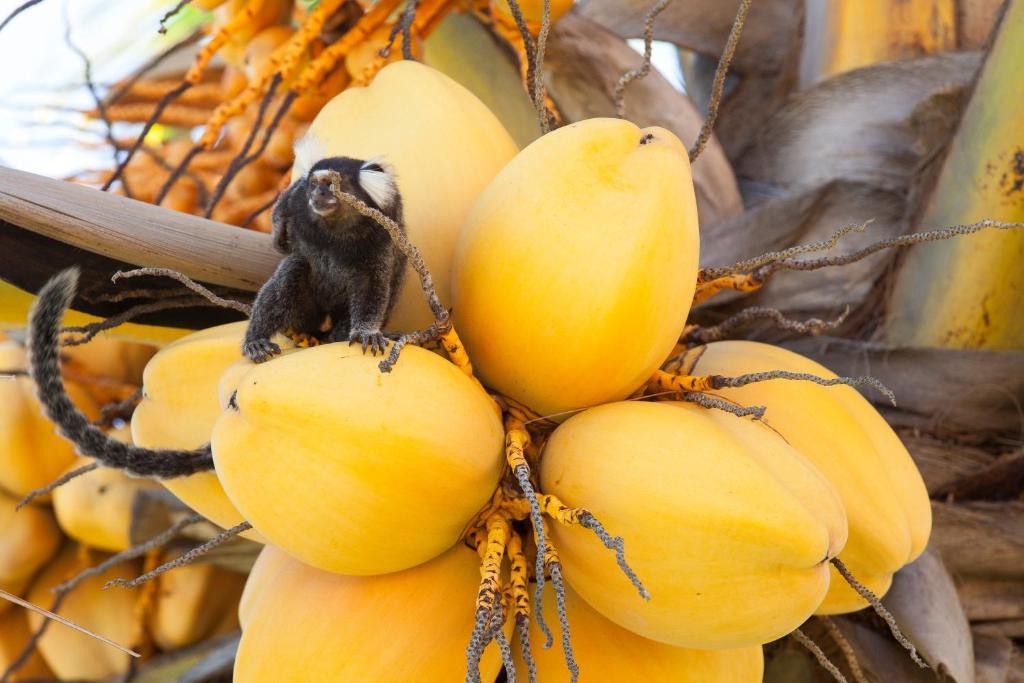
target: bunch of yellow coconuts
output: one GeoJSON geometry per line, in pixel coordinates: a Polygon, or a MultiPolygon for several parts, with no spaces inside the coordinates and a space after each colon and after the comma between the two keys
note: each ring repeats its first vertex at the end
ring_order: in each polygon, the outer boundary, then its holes
{"type": "MultiPolygon", "coordinates": [[[[75,455],[72,444],[54,434],[54,427],[42,414],[30,378],[16,375],[0,381],[0,589],[49,609],[54,602],[53,588],[129,547],[134,498],[139,490],[160,485],[109,469],[95,469],[19,507],[19,502],[34,490],[89,463],[75,455]]],[[[145,565],[173,559],[175,549],[156,549],[147,557],[123,563],[83,581],[60,602],[59,613],[89,629],[143,653],[174,650],[238,628],[237,608],[246,576],[208,564],[192,565],[162,576],[144,591],[102,590],[107,581],[118,578],[131,579],[144,571],[145,565]]],[[[156,351],[152,346],[99,337],[86,345],[64,348],[67,390],[80,410],[93,419],[100,417],[100,406],[131,394],[141,382],[143,367],[156,351]]],[[[61,626],[47,629],[32,656],[8,680],[104,680],[127,671],[130,656],[88,636],[61,626]]],[[[0,599],[0,673],[16,659],[44,618],[0,599]]],[[[0,374],[24,372],[26,361],[23,345],[0,334],[0,374]]],[[[118,439],[130,439],[127,425],[110,431],[118,439]]]]}
{"type": "MultiPolygon", "coordinates": [[[[776,379],[712,392],[726,402],[767,407],[762,421],[643,392],[666,361],[682,374],[730,376],[778,369],[834,377],[826,368],[780,347],[730,340],[692,348],[677,347],[694,294],[698,267],[698,220],[686,148],[668,131],[614,119],[587,120],[560,128],[519,151],[493,114],[462,86],[421,64],[402,61],[385,67],[369,87],[348,89],[326,105],[309,128],[330,154],[366,158],[382,154],[397,171],[409,239],[423,254],[473,365],[475,378],[433,350],[407,345],[390,373],[382,373],[377,359],[346,343],[297,348],[282,338],[283,355],[257,366],[239,355],[244,321],[189,334],[159,351],[144,367],[144,397],[130,422],[134,443],[151,448],[192,449],[211,442],[216,471],[161,482],[191,507],[225,529],[249,521],[247,537],[267,544],[246,583],[239,610],[243,634],[234,671],[239,683],[324,680],[405,681],[495,680],[503,666],[542,682],[566,679],[565,648],[542,648],[537,618],[557,624],[561,607],[571,628],[573,657],[584,680],[712,681],[754,683],[762,676],[761,646],[794,630],[812,615],[851,612],[867,605],[830,563],[837,557],[862,584],[883,595],[897,570],[922,552],[930,531],[930,507],[921,477],[898,438],[869,403],[851,388],[776,379]],[[509,482],[506,445],[525,446],[537,492],[588,512],[624,543],[625,559],[647,591],[641,596],[609,546],[585,527],[548,516],[544,547],[526,515],[492,524],[496,498],[524,498],[509,482]],[[523,578],[522,549],[556,565],[567,584],[564,596],[547,599],[503,653],[515,621],[511,595],[523,578]],[[474,632],[482,574],[495,580],[507,620],[467,674],[467,644],[474,632]],[[526,634],[534,635],[529,661],[521,645],[526,634]]],[[[394,330],[420,329],[433,322],[416,277],[409,277],[389,326],[394,330]]]]}

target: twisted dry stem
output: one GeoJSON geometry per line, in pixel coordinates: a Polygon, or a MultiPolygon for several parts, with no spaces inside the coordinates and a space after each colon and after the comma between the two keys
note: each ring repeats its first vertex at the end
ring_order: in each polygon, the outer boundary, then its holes
{"type": "MultiPolygon", "coordinates": [[[[339,173],[332,171],[328,171],[331,175],[331,192],[339,200],[349,205],[362,215],[372,219],[387,231],[392,241],[406,257],[409,263],[419,275],[421,288],[426,295],[428,304],[434,317],[434,324],[424,333],[429,335],[436,331],[451,361],[470,377],[475,380],[471,364],[459,337],[452,325],[448,311],[441,303],[436,291],[430,271],[418,249],[409,240],[403,228],[398,223],[375,208],[371,207],[355,196],[341,190],[339,173]]],[[[383,361],[380,368],[382,372],[388,372],[393,364],[390,357],[383,361]]]]}
{"type": "Polygon", "coordinates": [[[121,98],[149,73],[176,52],[197,42],[202,36],[202,30],[196,30],[188,36],[155,55],[141,66],[129,77],[121,82],[115,90],[108,94],[107,103],[112,104],[121,98]]]}
{"type": "Polygon", "coordinates": [[[136,391],[122,400],[110,403],[101,407],[101,416],[97,422],[101,425],[105,425],[111,422],[114,418],[122,416],[131,416],[129,410],[133,412],[138,403],[142,398],[143,394],[143,390],[141,386],[136,391]]]}
{"type": "Polygon", "coordinates": [[[823,625],[840,650],[843,655],[845,660],[856,683],[869,683],[854,651],[852,646],[832,619],[828,617],[819,617],[819,620],[823,625]]]}
{"type": "Polygon", "coordinates": [[[877,595],[857,580],[842,561],[837,557],[830,560],[838,572],[857,593],[869,603],[874,611],[885,621],[893,636],[902,647],[907,650],[912,660],[921,668],[929,668],[928,664],[919,656],[916,647],[900,629],[893,614],[883,605],[877,595]]]}
{"type": "Polygon", "coordinates": [[[680,341],[689,344],[704,344],[724,339],[739,329],[756,320],[766,320],[772,322],[776,328],[801,334],[815,334],[834,329],[843,323],[851,311],[847,305],[845,309],[837,318],[830,321],[814,318],[803,321],[797,321],[786,318],[784,314],[777,309],[766,307],[749,307],[730,317],[718,325],[709,327],[695,327],[684,333],[680,341]]]}
{"type": "MultiPolygon", "coordinates": [[[[160,205],[180,177],[187,172],[189,166],[194,158],[204,151],[203,147],[197,144],[192,147],[170,174],[155,197],[153,203],[155,205],[160,205]]],[[[138,138],[141,142],[142,137],[138,138]]]]}
{"type": "MultiPolygon", "coordinates": [[[[99,95],[94,81],[92,77],[92,61],[71,38],[71,22],[67,15],[69,9],[65,3],[64,9],[65,27],[64,40],[69,49],[82,59],[84,72],[83,77],[85,85],[93,100],[98,114],[104,125],[106,139],[111,147],[111,151],[115,166],[120,161],[119,157],[120,147],[113,134],[113,126],[106,104],[99,95]]],[[[121,178],[121,183],[125,196],[129,198],[135,198],[125,178],[121,178]]]]}
{"type": "MultiPolygon", "coordinates": [[[[164,111],[174,100],[191,87],[192,83],[184,81],[173,89],[168,91],[156,104],[149,118],[145,123],[139,135],[124,157],[101,188],[102,191],[108,191],[113,184],[120,178],[128,164],[144,143],[145,139],[164,111]]],[[[165,185],[155,203],[159,204],[170,189],[170,185],[165,185]]],[[[184,171],[187,163],[176,169],[177,175],[184,171]]],[[[176,179],[176,175],[172,174],[172,178],[176,179]]]]}
{"type": "Polygon", "coordinates": [[[45,486],[31,490],[16,504],[15,510],[18,510],[31,502],[38,497],[50,493],[56,489],[78,477],[93,471],[99,468],[99,463],[93,462],[67,472],[45,486]]]}
{"type": "Polygon", "coordinates": [[[256,218],[274,206],[280,197],[280,191],[277,191],[271,199],[255,209],[244,219],[240,227],[244,228],[248,228],[256,218]]]}
{"type": "Polygon", "coordinates": [[[682,392],[681,397],[683,401],[691,402],[707,409],[717,409],[741,417],[752,417],[757,420],[762,419],[766,411],[766,406],[752,406],[746,407],[730,402],[718,397],[698,392],[682,392]]]}
{"type": "Polygon", "coordinates": [[[542,135],[550,131],[552,116],[547,107],[542,72],[547,40],[549,35],[551,23],[551,0],[543,0],[541,27],[537,38],[534,56],[535,65],[533,69],[531,86],[532,96],[540,125],[542,135]]]}
{"type": "Polygon", "coordinates": [[[526,70],[525,79],[525,86],[529,97],[534,107],[542,134],[549,131],[553,117],[552,113],[548,108],[544,90],[541,68],[543,57],[543,50],[538,54],[540,48],[545,47],[550,25],[550,3],[546,0],[543,10],[541,32],[538,38],[543,37],[544,45],[540,45],[533,37],[522,13],[518,0],[507,0],[510,11],[523,43],[526,70]]]}
{"type": "Polygon", "coordinates": [[[209,304],[200,297],[184,296],[140,304],[132,307],[114,316],[81,326],[72,326],[63,328],[62,332],[80,334],[78,337],[68,337],[62,340],[62,346],[75,346],[84,344],[90,341],[100,332],[114,328],[126,323],[141,315],[160,311],[187,308],[208,306],[209,304]]]}
{"type": "Polygon", "coordinates": [[[401,335],[394,343],[388,356],[378,364],[380,371],[386,373],[391,371],[398,360],[402,349],[407,345],[411,343],[415,345],[421,346],[440,337],[440,331],[433,324],[425,330],[417,331],[401,335]]]}
{"type": "Polygon", "coordinates": [[[387,231],[393,242],[403,253],[419,276],[421,286],[425,293],[438,329],[446,329],[449,324],[449,314],[441,303],[434,286],[432,276],[418,249],[409,241],[403,229],[398,223],[375,208],[371,207],[355,196],[341,190],[340,175],[335,171],[329,171],[331,180],[331,192],[336,198],[352,207],[362,215],[372,219],[387,231]]]}
{"type": "Polygon", "coordinates": [[[607,549],[613,550],[616,556],[616,561],[619,567],[637,590],[642,598],[649,601],[651,598],[650,594],[634,571],[628,564],[625,557],[624,540],[621,536],[612,537],[598,520],[589,511],[583,510],[580,515],[580,525],[592,531],[601,541],[607,549]]]}
{"type": "Polygon", "coordinates": [[[245,303],[221,297],[180,272],[166,268],[147,267],[124,271],[117,271],[111,278],[113,282],[124,279],[142,276],[150,276],[167,277],[175,280],[216,306],[235,310],[247,316],[251,315],[251,306],[245,303]]]}
{"type": "MultiPolygon", "coordinates": [[[[552,586],[555,594],[557,611],[560,625],[563,651],[567,666],[570,672],[571,682],[576,683],[579,678],[579,667],[575,660],[571,640],[571,633],[566,609],[565,586],[561,571],[561,563],[557,560],[551,562],[549,566],[552,586]]],[[[553,547],[549,545],[549,548],[553,554],[553,547]]]]}
{"type": "Polygon", "coordinates": [[[26,10],[39,3],[43,0],[28,0],[28,1],[15,8],[0,24],[0,31],[2,31],[13,19],[26,10]]]}
{"type": "Polygon", "coordinates": [[[537,549],[535,572],[534,612],[536,616],[538,626],[545,638],[545,648],[550,647],[553,642],[553,634],[543,618],[542,604],[545,579],[543,549],[549,545],[540,505],[536,492],[530,479],[531,472],[524,452],[530,440],[529,432],[518,418],[507,416],[506,421],[506,460],[527,502],[529,509],[529,515],[537,549]]]}
{"type": "Polygon", "coordinates": [[[476,618],[466,652],[467,659],[466,682],[476,683],[480,681],[479,666],[483,651],[495,635],[495,629],[501,630],[505,615],[501,605],[504,594],[501,579],[501,567],[511,535],[509,520],[501,514],[492,514],[487,517],[484,530],[476,536],[475,542],[478,552],[481,556],[481,579],[476,600],[476,618]]]}
{"type": "Polygon", "coordinates": [[[403,59],[408,60],[413,60],[414,58],[412,51],[412,27],[416,17],[416,11],[419,4],[419,0],[407,0],[405,9],[399,21],[395,23],[390,32],[388,44],[380,50],[379,55],[386,58],[390,55],[390,51],[399,33],[401,33],[403,39],[402,46],[402,51],[403,59]]]}
{"type": "Polygon", "coordinates": [[[176,6],[163,15],[159,21],[158,33],[162,35],[167,33],[166,23],[184,9],[192,0],[179,0],[176,6]]]}
{"type": "Polygon", "coordinates": [[[830,250],[836,246],[844,237],[854,232],[864,232],[874,219],[870,219],[860,224],[851,224],[842,227],[826,239],[820,241],[794,246],[780,251],[770,252],[723,267],[701,269],[698,278],[698,282],[705,282],[735,273],[751,271],[762,266],[804,254],[830,250]]]}
{"type": "Polygon", "coordinates": [[[795,629],[790,635],[814,655],[820,665],[830,673],[837,682],[842,683],[848,683],[845,677],[840,671],[828,658],[818,645],[809,637],[799,629],[795,629]]]}
{"type": "Polygon", "coordinates": [[[767,263],[748,273],[729,272],[739,264],[722,268],[703,269],[698,276],[698,284],[694,299],[694,304],[704,301],[720,291],[727,289],[749,293],[761,288],[772,274],[781,270],[812,271],[831,266],[846,265],[863,259],[885,249],[902,247],[976,233],[984,229],[1014,229],[1024,227],[1024,222],[1003,222],[986,219],[975,223],[955,225],[947,228],[925,231],[876,242],[861,249],[847,254],[804,260],[785,259],[767,263]],[[728,274],[712,277],[722,271],[728,274]]]}
{"type": "Polygon", "coordinates": [[[281,82],[282,78],[280,74],[275,74],[267,91],[260,102],[255,120],[243,144],[236,155],[229,164],[228,168],[218,183],[204,211],[204,217],[209,218],[233,179],[249,162],[248,155],[258,133],[261,128],[269,106],[281,82]]]}
{"type": "Polygon", "coordinates": [[[521,654],[526,665],[529,683],[536,683],[536,665],[532,655],[529,625],[530,611],[528,581],[528,561],[523,549],[522,537],[513,529],[509,537],[508,552],[511,568],[510,573],[511,601],[514,607],[514,618],[516,631],[519,635],[521,654]]]}
{"type": "Polygon", "coordinates": [[[115,585],[130,588],[135,588],[175,568],[189,564],[201,556],[232,538],[251,529],[253,525],[245,521],[223,532],[206,542],[194,548],[173,560],[162,565],[153,570],[131,580],[127,580],[119,578],[110,581],[105,584],[104,589],[115,585]]]}
{"type": "Polygon", "coordinates": [[[641,66],[622,75],[617,82],[613,91],[613,97],[615,104],[617,116],[621,118],[626,118],[625,103],[625,91],[628,85],[634,81],[645,78],[651,70],[651,59],[653,50],[654,30],[654,22],[657,16],[670,4],[672,0],[659,0],[646,14],[644,22],[644,45],[643,60],[641,66]]]}
{"type": "Polygon", "coordinates": [[[695,376],[671,373],[657,370],[652,381],[660,388],[685,392],[705,392],[718,389],[742,387],[750,384],[777,379],[801,381],[807,381],[823,386],[845,385],[854,387],[864,385],[871,386],[888,398],[892,404],[896,405],[895,394],[876,378],[870,376],[826,378],[811,374],[777,370],[745,374],[732,377],[717,375],[695,376]]]}
{"type": "Polygon", "coordinates": [[[617,564],[637,590],[640,596],[646,600],[650,600],[650,595],[638,577],[626,561],[624,550],[624,539],[620,536],[611,536],[596,517],[588,510],[582,507],[570,508],[555,496],[551,494],[539,494],[538,501],[541,511],[565,526],[577,525],[592,531],[606,548],[615,552],[617,564]]]}
{"type": "Polygon", "coordinates": [[[512,650],[503,630],[503,626],[505,619],[503,606],[499,605],[492,625],[492,634],[493,638],[498,644],[500,654],[505,668],[507,683],[516,683],[517,673],[515,662],[512,655],[512,650]]]}
{"type": "Polygon", "coordinates": [[[692,164],[702,152],[711,136],[716,122],[727,73],[738,44],[752,0],[741,0],[739,7],[722,54],[716,67],[708,107],[708,111],[697,138],[693,146],[689,151],[689,159],[692,164]]]}

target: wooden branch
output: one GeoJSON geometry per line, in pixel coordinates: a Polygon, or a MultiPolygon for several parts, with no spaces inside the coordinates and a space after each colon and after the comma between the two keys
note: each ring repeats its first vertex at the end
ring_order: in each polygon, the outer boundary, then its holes
{"type": "MultiPolygon", "coordinates": [[[[159,207],[66,182],[0,166],[0,220],[16,227],[110,259],[138,266],[170,268],[201,282],[253,292],[268,278],[280,257],[272,248],[270,236],[159,207]]],[[[4,276],[8,265],[8,256],[0,253],[0,276],[4,276]]],[[[43,267],[49,262],[48,254],[44,252],[33,255],[43,267]]]]}

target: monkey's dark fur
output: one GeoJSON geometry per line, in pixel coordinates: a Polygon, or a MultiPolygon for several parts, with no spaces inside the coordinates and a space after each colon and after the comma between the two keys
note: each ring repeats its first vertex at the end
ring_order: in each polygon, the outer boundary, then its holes
{"type": "Polygon", "coordinates": [[[132,475],[161,478],[172,478],[214,469],[209,444],[194,451],[154,450],[123,443],[111,438],[89,421],[87,417],[74,406],[65,389],[60,366],[60,342],[61,322],[65,311],[74,297],[78,280],[77,267],[63,271],[55,276],[42,288],[30,314],[28,335],[29,373],[37,386],[37,394],[46,416],[58,426],[62,434],[73,442],[82,455],[93,457],[102,465],[123,470],[132,475]]]}
{"type": "Polygon", "coordinates": [[[330,170],[340,175],[341,190],[376,208],[402,226],[402,203],[392,173],[376,160],[362,161],[343,156],[318,160],[306,174],[284,191],[273,212],[274,247],[286,254],[271,277],[258,292],[242,347],[243,354],[255,362],[264,362],[281,351],[270,339],[274,334],[288,330],[319,337],[328,342],[346,341],[361,343],[364,351],[369,347],[373,354],[383,353],[387,342],[381,330],[398,297],[407,259],[377,222],[362,215],[330,193],[330,170]],[[321,337],[322,324],[330,316],[331,329],[321,337]]]}

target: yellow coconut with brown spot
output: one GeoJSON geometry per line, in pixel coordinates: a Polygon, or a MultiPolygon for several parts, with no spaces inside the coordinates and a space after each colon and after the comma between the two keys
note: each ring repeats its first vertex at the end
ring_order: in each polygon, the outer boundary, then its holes
{"type": "Polygon", "coordinates": [[[540,475],[543,490],[560,498],[567,506],[588,508],[611,534],[624,538],[626,559],[652,596],[649,602],[641,598],[619,568],[614,557],[591,532],[580,527],[551,526],[553,540],[563,562],[565,579],[587,602],[608,619],[644,637],[675,646],[710,649],[747,647],[775,640],[796,628],[816,610],[829,589],[829,559],[839,553],[846,540],[846,519],[839,498],[830,484],[803,456],[764,426],[729,414],[686,404],[622,402],[595,407],[569,419],[552,434],[544,449],[540,475]]]}
{"type": "MultiPolygon", "coordinates": [[[[28,494],[31,490],[45,486],[58,477],[76,458],[73,444],[57,434],[56,427],[43,414],[35,393],[35,385],[27,376],[17,376],[12,379],[0,380],[0,488],[19,497],[28,494]]],[[[27,357],[25,348],[13,340],[0,343],[0,371],[24,372],[27,367],[27,357]]],[[[76,406],[91,420],[99,418],[99,408],[86,389],[71,381],[66,383],[68,395],[76,406]]]]}
{"type": "MultiPolygon", "coordinates": [[[[209,443],[214,423],[222,410],[218,397],[218,385],[224,370],[243,359],[240,346],[248,322],[236,322],[207,329],[186,336],[161,349],[145,367],[143,382],[143,399],[134,412],[131,425],[133,441],[139,446],[157,449],[195,449],[209,443]]],[[[203,472],[189,476],[163,480],[165,486],[188,505],[223,528],[230,528],[243,521],[243,517],[228,499],[214,472],[203,472]]],[[[290,345],[284,338],[275,338],[276,342],[285,349],[290,345]]],[[[247,537],[259,540],[258,535],[247,531],[247,537]]]]}
{"type": "MultiPolygon", "coordinates": [[[[646,683],[761,683],[764,666],[763,652],[759,645],[736,649],[704,650],[676,647],[644,638],[611,622],[591,607],[570,587],[565,588],[565,612],[570,624],[575,660],[580,667],[580,680],[609,681],[642,681],[646,683]]],[[[543,648],[544,637],[534,617],[530,622],[530,649],[536,663],[538,683],[563,683],[568,675],[561,647],[543,648]]],[[[558,624],[555,598],[550,588],[545,588],[543,611],[546,624],[558,624]]],[[[513,648],[518,676],[524,678],[528,669],[522,655],[521,638],[517,637],[513,648]]]]}
{"type": "MultiPolygon", "coordinates": [[[[52,494],[54,512],[62,530],[71,538],[90,547],[111,552],[120,552],[131,546],[130,536],[133,504],[137,493],[144,489],[158,489],[160,484],[147,479],[128,476],[118,469],[100,467],[77,477],[57,488],[52,494]]],[[[120,441],[131,442],[130,432],[127,427],[111,431],[110,435],[120,441]]],[[[87,458],[79,458],[69,467],[68,472],[95,462],[87,458]]]]}
{"type": "MultiPolygon", "coordinates": [[[[262,553],[282,555],[272,563],[279,568],[275,576],[263,588],[261,598],[251,606],[235,662],[234,679],[248,683],[277,683],[307,681],[332,681],[445,683],[464,679],[466,668],[465,645],[474,625],[474,603],[479,577],[479,560],[477,554],[460,544],[429,562],[401,572],[365,577],[344,576],[321,571],[287,557],[269,545],[262,553]]],[[[502,667],[496,644],[492,642],[484,652],[480,667],[482,680],[493,681],[502,667]]]]}
{"type": "Polygon", "coordinates": [[[682,330],[695,289],[699,248],[696,204],[686,149],[672,133],[660,128],[641,129],[625,119],[592,119],[565,126],[534,142],[509,163],[480,196],[462,230],[453,269],[453,312],[455,324],[483,383],[545,415],[621,400],[643,385],[671,351],[682,330]]]}
{"type": "MultiPolygon", "coordinates": [[[[314,119],[307,132],[320,141],[325,156],[346,156],[363,159],[381,156],[394,168],[403,203],[404,220],[409,240],[419,249],[431,271],[439,297],[446,306],[450,303],[450,273],[454,246],[460,228],[474,200],[485,186],[518,151],[514,141],[492,112],[468,90],[444,74],[415,61],[403,60],[384,67],[368,87],[350,87],[329,102],[314,119]]],[[[417,278],[410,266],[401,294],[388,323],[388,329],[402,331],[425,328],[433,320],[417,278]]]]}
{"type": "MultiPolygon", "coordinates": [[[[778,379],[712,392],[742,405],[760,405],[768,408],[763,420],[810,460],[829,480],[842,498],[849,519],[849,540],[839,557],[860,582],[880,596],[888,590],[895,572],[919,556],[927,544],[931,527],[931,506],[922,477],[898,436],[866,399],[850,386],[825,387],[806,381],[778,379]]],[[[691,351],[694,361],[686,364],[691,374],[714,374],[730,376],[774,370],[781,370],[832,378],[837,376],[820,364],[781,347],[750,341],[715,342],[691,351]]],[[[832,588],[818,611],[822,614],[844,613],[862,608],[867,604],[833,568],[832,588]]]]}
{"type": "MultiPolygon", "coordinates": [[[[100,574],[86,579],[65,597],[60,609],[61,615],[92,631],[126,647],[139,646],[133,640],[138,633],[135,615],[137,592],[120,588],[102,589],[107,582],[117,578],[130,579],[142,573],[138,560],[119,564],[100,574]]],[[[126,671],[130,656],[90,636],[69,628],[47,628],[37,646],[48,665],[60,680],[103,680],[126,671]]],[[[54,598],[51,589],[108,558],[104,553],[88,552],[73,544],[67,544],[34,582],[27,599],[38,605],[49,606],[54,598]]],[[[30,627],[34,630],[40,626],[44,617],[32,611],[29,615],[30,627]]]]}
{"type": "Polygon", "coordinates": [[[212,444],[217,473],[231,501],[266,539],[310,565],[339,573],[363,575],[401,570],[431,559],[457,543],[464,528],[493,493],[503,466],[503,430],[495,403],[478,385],[444,358],[416,346],[407,346],[390,374],[379,370],[380,359],[348,343],[332,343],[294,352],[256,366],[242,377],[233,402],[216,423],[212,444]]]}

